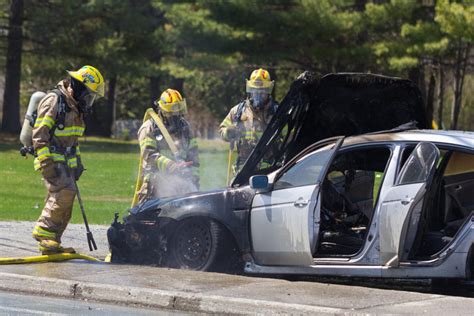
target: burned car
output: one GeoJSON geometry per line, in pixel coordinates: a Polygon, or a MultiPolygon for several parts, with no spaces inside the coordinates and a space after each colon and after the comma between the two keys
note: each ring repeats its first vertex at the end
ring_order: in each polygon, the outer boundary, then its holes
{"type": "Polygon", "coordinates": [[[303,73],[294,83],[256,147],[229,188],[149,201],[132,208],[122,223],[116,219],[107,232],[113,261],[166,266],[197,270],[220,271],[243,268],[249,273],[290,273],[390,277],[441,277],[468,278],[473,270],[474,208],[474,133],[415,130],[412,125],[399,126],[414,119],[422,129],[427,127],[420,92],[410,81],[369,74],[331,74],[318,79],[310,73],[303,73]],[[271,151],[273,163],[265,169],[258,169],[259,163],[271,151]]]}

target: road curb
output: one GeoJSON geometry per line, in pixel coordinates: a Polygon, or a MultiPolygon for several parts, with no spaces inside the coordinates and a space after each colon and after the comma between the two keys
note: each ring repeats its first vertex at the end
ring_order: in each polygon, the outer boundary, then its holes
{"type": "Polygon", "coordinates": [[[211,295],[147,288],[117,286],[106,284],[30,276],[0,272],[0,290],[20,292],[47,296],[62,297],[110,303],[132,304],[158,308],[209,313],[242,314],[320,314],[327,313],[332,314],[345,312],[346,310],[329,307],[284,303],[271,301],[211,295]]]}

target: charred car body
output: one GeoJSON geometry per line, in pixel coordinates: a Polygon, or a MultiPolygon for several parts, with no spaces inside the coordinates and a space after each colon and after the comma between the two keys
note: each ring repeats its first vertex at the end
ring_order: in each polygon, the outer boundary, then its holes
{"type": "Polygon", "coordinates": [[[132,209],[122,223],[115,221],[107,232],[113,261],[161,265],[199,270],[225,271],[245,263],[245,271],[251,273],[291,273],[391,277],[443,277],[468,278],[473,269],[474,215],[474,134],[470,133],[410,130],[409,126],[395,127],[415,119],[422,128],[426,127],[420,92],[410,81],[368,74],[332,74],[319,79],[305,72],[293,84],[259,143],[229,188],[166,199],[149,201],[132,209]],[[274,160],[269,168],[258,170],[257,166],[264,155],[267,160],[269,150],[274,160]],[[335,135],[360,135],[347,138],[335,135]],[[389,128],[395,128],[391,131],[375,132],[389,128]]]}

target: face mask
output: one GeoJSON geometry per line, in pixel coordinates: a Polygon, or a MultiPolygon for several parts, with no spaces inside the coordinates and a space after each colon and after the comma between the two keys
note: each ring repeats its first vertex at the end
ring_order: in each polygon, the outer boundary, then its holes
{"type": "Polygon", "coordinates": [[[71,80],[71,86],[73,90],[73,95],[74,99],[78,102],[79,108],[80,111],[85,114],[89,114],[92,110],[92,106],[94,102],[97,95],[95,93],[91,93],[84,84],[73,78],[71,80]]]}
{"type": "Polygon", "coordinates": [[[269,95],[265,93],[252,93],[250,96],[250,98],[251,104],[253,108],[258,110],[262,110],[266,104],[267,104],[269,99],[269,95]]]}
{"type": "Polygon", "coordinates": [[[165,123],[166,123],[168,130],[170,133],[174,133],[180,130],[181,126],[181,115],[169,115],[167,116],[163,115],[165,123]]]}

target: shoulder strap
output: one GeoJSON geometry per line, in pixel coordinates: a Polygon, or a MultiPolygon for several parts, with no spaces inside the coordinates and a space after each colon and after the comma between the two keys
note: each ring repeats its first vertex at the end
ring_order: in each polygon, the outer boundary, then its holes
{"type": "Polygon", "coordinates": [[[272,106],[271,104],[272,109],[270,110],[272,110],[272,114],[275,114],[279,106],[279,104],[275,101],[272,99],[271,98],[272,106]]]}
{"type": "Polygon", "coordinates": [[[234,116],[234,120],[236,121],[240,121],[243,113],[245,109],[246,102],[245,100],[241,102],[237,105],[237,110],[235,115],[234,116]]]}
{"type": "Polygon", "coordinates": [[[145,117],[151,117],[158,127],[162,134],[169,147],[175,156],[178,154],[178,150],[169,133],[165,126],[160,118],[153,109],[149,108],[146,112],[146,113],[145,117]]]}
{"type": "Polygon", "coordinates": [[[51,130],[51,134],[54,135],[54,132],[56,128],[60,130],[63,130],[65,126],[65,118],[67,110],[67,105],[64,99],[63,95],[59,89],[55,89],[51,90],[51,92],[56,94],[58,98],[58,104],[57,102],[58,109],[57,116],[56,114],[55,122],[56,122],[51,130]]]}

